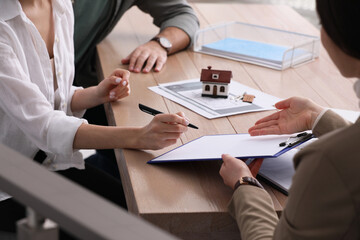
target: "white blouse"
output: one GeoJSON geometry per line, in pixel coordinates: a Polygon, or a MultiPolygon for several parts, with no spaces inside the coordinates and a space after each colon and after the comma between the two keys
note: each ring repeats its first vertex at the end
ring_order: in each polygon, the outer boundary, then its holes
{"type": "Polygon", "coordinates": [[[32,159],[40,148],[49,155],[43,164],[50,170],[61,170],[73,167],[84,169],[84,163],[81,153],[73,148],[74,137],[80,125],[88,122],[81,118],[85,111],[76,113],[71,111],[71,100],[74,93],[79,88],[72,86],[74,75],[74,56],[73,37],[74,21],[72,5],[70,0],[52,0],[55,35],[55,40],[53,49],[56,72],[58,98],[59,102],[58,109],[54,110],[54,77],[46,45],[37,29],[24,13],[19,2],[15,0],[1,0],[0,15],[0,142],[32,159]]]}

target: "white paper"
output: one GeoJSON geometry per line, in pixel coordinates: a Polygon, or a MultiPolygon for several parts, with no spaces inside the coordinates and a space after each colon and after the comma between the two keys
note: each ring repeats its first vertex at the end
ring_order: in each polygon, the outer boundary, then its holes
{"type": "Polygon", "coordinates": [[[209,119],[217,118],[227,116],[244,113],[268,110],[273,110],[275,103],[281,100],[281,99],[262,92],[244,85],[232,80],[229,86],[229,95],[227,99],[221,98],[202,97],[202,84],[199,79],[189,79],[191,80],[179,81],[173,83],[161,84],[159,86],[149,87],[150,90],[184,106],[197,113],[209,119]],[[255,96],[253,103],[242,102],[239,96],[242,96],[244,92],[255,96]]]}
{"type": "Polygon", "coordinates": [[[282,150],[287,147],[279,147],[279,143],[286,141],[291,135],[278,135],[256,136],[251,136],[248,134],[226,134],[224,135],[209,135],[198,138],[153,159],[151,162],[184,161],[211,160],[220,160],[222,154],[226,153],[238,158],[259,157],[271,157],[282,150]]]}

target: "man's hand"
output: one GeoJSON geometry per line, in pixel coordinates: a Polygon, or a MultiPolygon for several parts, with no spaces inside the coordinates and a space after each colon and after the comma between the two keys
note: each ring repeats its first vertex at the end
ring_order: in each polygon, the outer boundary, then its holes
{"type": "Polygon", "coordinates": [[[156,37],[164,37],[168,39],[172,45],[171,49],[169,53],[156,41],[150,41],[141,45],[134,50],[131,54],[122,60],[122,64],[129,64],[129,71],[137,73],[141,72],[146,73],[150,72],[153,67],[156,72],[160,72],[167,60],[167,55],[175,53],[186,48],[190,43],[190,39],[188,35],[182,30],[176,27],[167,27],[160,32],[156,37]]]}
{"type": "Polygon", "coordinates": [[[138,47],[128,56],[122,60],[122,64],[129,64],[129,71],[137,73],[141,72],[146,73],[151,72],[149,71],[154,67],[155,72],[159,72],[161,70],[167,59],[167,53],[165,49],[161,47],[159,43],[155,41],[150,41],[138,47]]]}

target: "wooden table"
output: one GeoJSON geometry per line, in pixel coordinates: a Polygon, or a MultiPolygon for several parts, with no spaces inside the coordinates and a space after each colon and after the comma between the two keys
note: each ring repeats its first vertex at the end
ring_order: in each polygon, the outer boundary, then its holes
{"type": "MultiPolygon", "coordinates": [[[[239,233],[236,223],[228,214],[227,205],[232,195],[232,190],[224,185],[219,173],[220,166],[219,162],[196,162],[149,165],[147,161],[173,148],[196,138],[207,134],[246,133],[248,128],[253,125],[255,121],[271,112],[252,113],[210,120],[203,117],[181,106],[150,91],[148,87],[163,83],[195,78],[199,78],[201,69],[210,65],[217,69],[230,69],[233,73],[233,80],[281,98],[286,98],[296,95],[310,98],[316,102],[325,106],[353,110],[357,109],[357,99],[352,89],[353,79],[346,79],[342,77],[330,59],[325,50],[321,47],[319,60],[298,67],[280,71],[193,52],[189,50],[170,56],[165,67],[160,73],[138,74],[131,74],[131,95],[125,99],[106,106],[110,124],[122,126],[142,126],[148,123],[153,117],[138,110],[138,103],[145,103],[165,113],[183,111],[193,124],[200,126],[199,130],[189,129],[177,144],[159,151],[144,151],[117,149],[116,153],[129,211],[143,218],[181,238],[190,239],[239,239],[239,233]]],[[[221,22],[238,21],[272,27],[319,36],[319,30],[290,8],[286,6],[233,4],[204,4],[192,4],[200,20],[201,28],[221,22]]],[[[147,41],[159,31],[153,24],[151,17],[134,8],[125,14],[112,33],[98,46],[99,58],[103,74],[107,77],[116,67],[127,68],[121,65],[121,59],[127,56],[136,46],[147,41]]],[[[273,200],[276,210],[281,212],[286,203],[286,196],[271,187],[265,186],[273,200]]]]}

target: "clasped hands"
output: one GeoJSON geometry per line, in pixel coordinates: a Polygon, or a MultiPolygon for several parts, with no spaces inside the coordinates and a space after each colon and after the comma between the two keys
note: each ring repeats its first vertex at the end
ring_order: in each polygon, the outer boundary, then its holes
{"type": "MultiPolygon", "coordinates": [[[[324,108],[310,100],[305,98],[293,97],[276,103],[275,106],[279,111],[263,118],[257,121],[254,126],[248,129],[249,134],[252,136],[275,134],[290,134],[307,130],[311,130],[316,119],[323,110],[324,108]]],[[[230,187],[233,188],[238,180],[242,177],[249,176],[253,177],[246,163],[227,154],[222,154],[223,163],[219,172],[225,184],[230,187]]]]}

